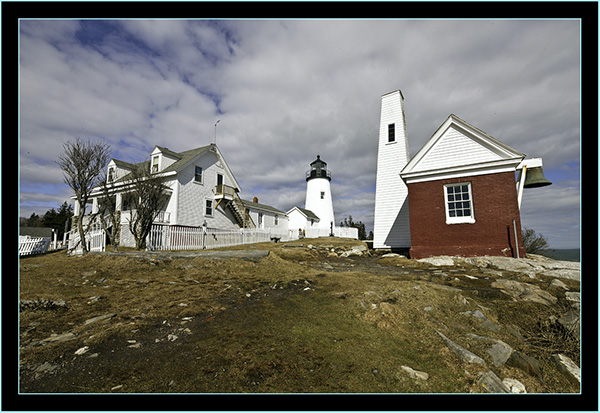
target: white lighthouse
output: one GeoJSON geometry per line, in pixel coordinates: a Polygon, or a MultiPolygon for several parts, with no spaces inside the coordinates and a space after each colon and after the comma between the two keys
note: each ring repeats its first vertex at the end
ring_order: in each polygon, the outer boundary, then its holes
{"type": "Polygon", "coordinates": [[[374,248],[381,248],[404,249],[410,247],[410,234],[408,204],[408,188],[399,175],[408,162],[409,156],[404,110],[404,97],[399,89],[382,96],[378,149],[374,225],[374,248]]]}
{"type": "Polygon", "coordinates": [[[332,230],[335,224],[330,185],[331,177],[331,173],[327,168],[326,162],[322,161],[317,154],[317,159],[310,164],[311,168],[306,174],[307,187],[306,194],[305,209],[312,211],[319,219],[318,228],[332,230]]]}

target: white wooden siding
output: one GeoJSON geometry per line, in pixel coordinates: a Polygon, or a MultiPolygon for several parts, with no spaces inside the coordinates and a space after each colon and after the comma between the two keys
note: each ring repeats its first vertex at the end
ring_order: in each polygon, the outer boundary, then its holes
{"type": "Polygon", "coordinates": [[[230,186],[234,185],[223,168],[218,165],[218,161],[216,155],[211,152],[206,152],[194,161],[178,172],[178,204],[177,225],[192,226],[201,226],[206,219],[208,227],[212,228],[231,229],[239,228],[230,212],[220,206],[216,209],[217,200],[213,201],[213,216],[209,217],[204,214],[206,199],[214,199],[217,182],[217,174],[223,175],[223,184],[230,186]],[[195,166],[200,166],[203,170],[202,184],[194,180],[195,176],[195,166]]]}
{"type": "Polygon", "coordinates": [[[491,150],[487,148],[467,134],[451,125],[442,135],[437,142],[415,167],[413,171],[423,171],[458,166],[468,165],[478,163],[502,160],[502,158],[491,150]]]}
{"type": "Polygon", "coordinates": [[[408,190],[406,185],[400,177],[400,172],[408,162],[409,155],[404,114],[403,99],[399,90],[382,96],[377,169],[375,207],[374,226],[374,248],[406,248],[410,246],[410,232],[408,210],[408,190]],[[388,127],[390,123],[395,123],[395,142],[388,143],[388,127]]]}
{"type": "Polygon", "coordinates": [[[249,213],[251,218],[258,228],[259,221],[258,217],[259,213],[263,213],[263,224],[261,229],[271,229],[286,230],[288,229],[289,221],[288,217],[283,212],[276,214],[272,212],[268,212],[263,210],[257,210],[249,209],[249,213]],[[279,216],[278,217],[278,223],[279,224],[275,225],[275,215],[279,216]]]}

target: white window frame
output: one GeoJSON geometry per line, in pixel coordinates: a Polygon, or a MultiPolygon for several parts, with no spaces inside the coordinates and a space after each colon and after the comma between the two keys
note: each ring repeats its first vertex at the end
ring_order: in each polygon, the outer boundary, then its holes
{"type": "Polygon", "coordinates": [[[194,177],[193,182],[200,184],[203,184],[204,178],[204,169],[201,167],[197,165],[195,165],[194,170],[194,177]],[[197,180],[198,175],[196,172],[198,167],[199,169],[200,167],[200,180],[197,180]]]}
{"type": "Polygon", "coordinates": [[[152,157],[151,168],[151,173],[158,173],[160,170],[160,157],[159,155],[155,155],[152,157]]]}
{"type": "MultiPolygon", "coordinates": [[[[446,216],[446,224],[460,224],[467,223],[471,224],[476,222],[474,214],[474,205],[472,191],[472,187],[471,182],[461,182],[459,183],[445,184],[443,189],[445,210],[446,216]],[[449,204],[451,202],[457,202],[456,200],[452,201],[448,201],[448,188],[453,187],[458,187],[467,185],[469,198],[468,201],[470,204],[470,215],[466,216],[457,217],[450,217],[449,204]]],[[[462,200],[459,202],[463,202],[462,200]]]]}
{"type": "Polygon", "coordinates": [[[207,217],[214,217],[214,200],[210,198],[205,198],[204,207],[204,216],[207,217]],[[209,214],[207,203],[209,201],[211,202],[210,211],[211,211],[209,214]]]}

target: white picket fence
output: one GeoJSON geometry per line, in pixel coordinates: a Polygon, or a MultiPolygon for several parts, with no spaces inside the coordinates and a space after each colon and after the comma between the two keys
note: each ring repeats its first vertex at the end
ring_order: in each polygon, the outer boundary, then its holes
{"type": "Polygon", "coordinates": [[[26,236],[19,236],[19,256],[38,254],[47,252],[51,241],[49,237],[44,237],[34,238],[26,236]]]}
{"type": "MultiPolygon", "coordinates": [[[[104,252],[106,245],[106,236],[104,230],[100,229],[92,230],[85,234],[85,240],[87,244],[89,252],[104,252]]],[[[80,241],[80,237],[78,231],[74,229],[74,231],[69,232],[68,245],[68,253],[72,255],[79,255],[83,253],[83,249],[80,241]]]]}
{"type": "Polygon", "coordinates": [[[163,250],[191,250],[208,249],[263,242],[267,242],[275,240],[285,241],[289,240],[289,231],[285,230],[244,229],[234,230],[222,230],[199,227],[188,227],[153,224],[152,228],[147,241],[147,248],[154,251],[163,250]]]}
{"type": "MultiPolygon", "coordinates": [[[[333,236],[341,238],[349,238],[358,239],[358,229],[351,227],[333,227],[333,236]]],[[[331,229],[310,228],[305,230],[305,238],[312,238],[327,237],[331,235],[331,229]]]]}
{"type": "MultiPolygon", "coordinates": [[[[253,229],[223,230],[199,227],[188,227],[163,224],[153,224],[147,239],[147,250],[154,251],[198,250],[274,241],[289,241],[298,238],[298,234],[292,230],[282,229],[253,229]]],[[[106,235],[102,229],[90,230],[86,235],[86,240],[89,252],[104,252],[106,245],[106,235]]],[[[79,241],[79,235],[77,231],[71,231],[69,235],[68,248],[70,254],[78,255],[82,253],[82,248],[79,241]]],[[[358,232],[357,228],[334,227],[334,236],[344,238],[358,238],[358,232]]],[[[330,230],[324,229],[308,229],[305,236],[309,238],[326,237],[330,235],[330,230]]]]}

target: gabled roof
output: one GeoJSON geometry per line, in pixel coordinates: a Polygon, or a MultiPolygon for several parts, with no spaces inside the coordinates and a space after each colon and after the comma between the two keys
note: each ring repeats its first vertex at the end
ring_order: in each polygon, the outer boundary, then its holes
{"type": "Polygon", "coordinates": [[[451,114],[426,143],[415,155],[402,170],[401,176],[407,183],[462,176],[502,172],[514,169],[526,155],[499,141],[488,134],[456,116],[451,114]]]}
{"type": "Polygon", "coordinates": [[[163,173],[180,170],[197,157],[205,152],[211,148],[211,144],[207,146],[201,147],[186,151],[178,153],[172,151],[168,151],[168,153],[175,157],[179,158],[179,160],[170,165],[166,168],[159,172],[163,173]]]}
{"type": "Polygon", "coordinates": [[[313,219],[319,221],[320,221],[320,219],[315,213],[310,210],[302,208],[295,206],[287,212],[288,216],[295,208],[297,210],[308,219],[313,219]]]}
{"type": "Polygon", "coordinates": [[[111,161],[115,163],[116,166],[120,168],[127,169],[131,170],[135,168],[135,164],[133,164],[123,161],[112,158],[111,161]]]}
{"type": "Polygon", "coordinates": [[[20,226],[19,229],[19,236],[42,237],[52,237],[52,228],[42,227],[28,227],[20,226]]]}
{"type": "Polygon", "coordinates": [[[173,158],[180,159],[181,157],[179,154],[173,151],[172,151],[165,147],[163,147],[156,145],[154,150],[151,152],[154,153],[157,148],[160,152],[173,158]]]}
{"type": "MultiPolygon", "coordinates": [[[[155,146],[155,150],[157,148],[164,154],[168,154],[170,157],[178,159],[170,165],[159,172],[159,174],[167,174],[176,172],[184,168],[189,164],[208,151],[212,151],[219,160],[225,171],[233,182],[235,187],[240,191],[240,187],[232,172],[228,166],[216,144],[211,144],[209,145],[177,153],[166,148],[158,146],[155,146]]],[[[134,164],[112,159],[118,166],[131,170],[132,170],[138,166],[150,167],[150,161],[146,161],[134,164]]],[[[130,179],[130,174],[127,174],[116,180],[115,183],[121,182],[125,182],[130,179]]]]}
{"type": "Polygon", "coordinates": [[[278,214],[285,215],[286,213],[275,208],[271,206],[247,200],[242,199],[242,201],[243,205],[247,208],[252,209],[264,210],[265,212],[269,212],[274,214],[278,214]]]}

